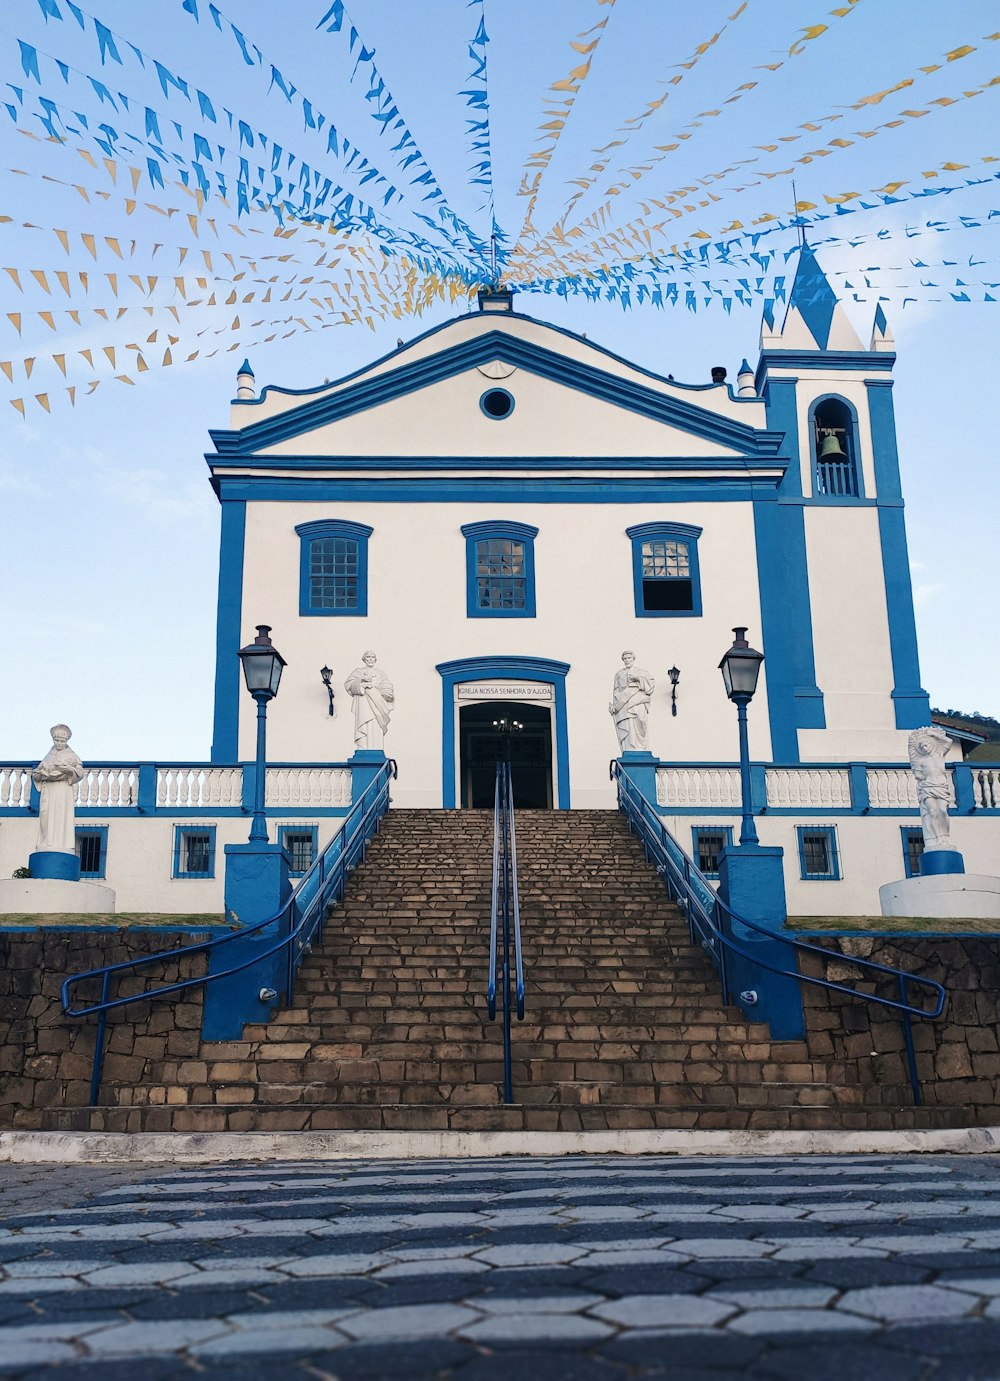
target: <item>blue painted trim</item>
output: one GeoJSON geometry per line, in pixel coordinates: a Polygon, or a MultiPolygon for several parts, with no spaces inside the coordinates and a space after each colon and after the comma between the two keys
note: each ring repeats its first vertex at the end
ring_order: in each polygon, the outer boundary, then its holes
{"type": "Polygon", "coordinates": [[[487,520],[463,525],[461,531],[466,540],[466,572],[467,618],[536,618],[536,596],[534,550],[534,539],[538,533],[538,528],[520,522],[503,520],[487,520]],[[498,538],[514,540],[522,543],[524,552],[525,603],[524,609],[485,609],[478,607],[478,542],[498,538]]]}
{"type": "Polygon", "coordinates": [[[513,654],[492,656],[476,656],[438,664],[436,668],[442,678],[443,709],[442,720],[442,797],[444,807],[450,809],[456,807],[455,713],[454,688],[458,683],[504,679],[543,682],[554,687],[556,756],[556,796],[558,809],[570,809],[570,774],[565,682],[571,664],[553,660],[513,654]]]}
{"type": "Polygon", "coordinates": [[[921,875],[919,870],[915,872],[911,866],[908,844],[910,839],[923,839],[923,833],[921,827],[901,826],[900,830],[905,878],[909,878],[921,875]]]}
{"type": "Polygon", "coordinates": [[[721,876],[718,867],[714,872],[702,867],[699,860],[699,847],[701,834],[710,833],[723,836],[723,848],[733,848],[733,826],[692,826],[692,858],[698,865],[704,876],[710,879],[717,879],[721,876]]]}
{"type": "Polygon", "coordinates": [[[748,475],[744,477],[706,475],[698,478],[590,478],[571,476],[560,478],[498,477],[439,479],[357,479],[330,477],[271,477],[247,475],[219,476],[215,482],[222,498],[268,502],[473,502],[494,501],[501,503],[627,503],[672,504],[680,502],[740,502],[775,499],[779,475],[748,475]]]}
{"type": "Polygon", "coordinates": [[[108,826],[77,826],[75,830],[75,838],[77,842],[77,851],[79,855],[79,841],[81,836],[93,837],[97,835],[100,839],[100,865],[98,871],[83,871],[81,860],[80,878],[89,880],[106,878],[107,869],[107,854],[108,826]]]}
{"type": "Polygon", "coordinates": [[[852,813],[867,814],[871,810],[867,771],[867,763],[849,763],[848,768],[852,813]]]}
{"type": "Polygon", "coordinates": [[[288,876],[293,877],[303,877],[306,870],[296,870],[291,866],[292,854],[286,843],[286,839],[289,834],[301,835],[310,834],[312,842],[312,849],[310,863],[316,858],[318,849],[318,826],[298,825],[294,824],[288,825],[282,825],[278,827],[278,844],[285,852],[289,859],[288,876]]]}
{"type": "Polygon", "coordinates": [[[891,372],[896,358],[893,352],[824,351],[806,352],[795,349],[769,349],[761,352],[755,375],[755,384],[760,393],[762,382],[767,379],[769,367],[785,369],[789,368],[827,372],[844,369],[877,372],[891,372]]]}
{"type": "Polygon", "coordinates": [[[405,473],[442,470],[477,471],[513,470],[534,472],[546,470],[566,471],[609,470],[670,472],[696,470],[725,471],[742,474],[748,471],[782,471],[788,462],[781,456],[752,457],[736,456],[729,458],[689,456],[589,457],[562,457],[527,455],[509,456],[326,456],[261,453],[243,457],[217,456],[207,452],[204,457],[213,471],[237,470],[242,471],[256,467],[272,470],[308,471],[376,471],[397,470],[405,473]]]}
{"type": "Polygon", "coordinates": [[[78,882],[81,876],[79,859],[76,852],[71,853],[60,851],[49,850],[32,852],[28,856],[27,865],[31,879],[47,879],[72,882],[78,882]]]}
{"type": "Polygon", "coordinates": [[[211,762],[234,762],[238,757],[238,731],[240,676],[238,653],[241,643],[243,579],[245,544],[246,506],[244,498],[226,497],[222,501],[217,618],[214,723],[211,762]]]}
{"type": "Polygon", "coordinates": [[[894,688],[892,692],[896,727],[900,729],[913,729],[930,723],[929,694],[921,687],[915,618],[903,510],[880,507],[878,515],[894,688]]]}
{"type": "Polygon", "coordinates": [[[637,524],[626,529],[626,535],[631,539],[633,585],[635,616],[641,618],[678,618],[702,616],[702,601],[698,541],[703,529],[689,524],[662,521],[637,524]],[[687,547],[689,562],[692,605],[691,609],[667,610],[646,609],[644,604],[642,558],[642,546],[644,541],[657,539],[682,539],[687,547]]]}
{"type": "Polygon", "coordinates": [[[299,617],[366,617],[368,612],[368,540],[374,530],[368,525],[339,519],[322,519],[296,525],[295,531],[300,540],[299,579],[299,617]],[[358,562],[357,585],[357,605],[353,608],[317,608],[311,604],[311,545],[314,540],[332,539],[350,540],[356,543],[358,562]]]}
{"type": "Polygon", "coordinates": [[[171,877],[176,879],[206,880],[215,878],[216,832],[216,825],[193,825],[189,826],[175,826],[174,831],[173,865],[171,877]],[[191,873],[181,870],[182,840],[188,834],[209,834],[209,867],[206,873],[191,873]]]}
{"type": "Polygon", "coordinates": [[[485,390],[479,400],[480,409],[484,416],[495,422],[501,422],[507,420],[512,414],[516,405],[516,400],[509,390],[499,387],[495,387],[485,390]],[[510,405],[505,413],[498,415],[488,410],[486,406],[486,399],[496,393],[506,398],[510,405]]]}
{"type": "Polygon", "coordinates": [[[832,392],[826,392],[814,398],[809,407],[807,423],[811,463],[811,503],[827,506],[859,506],[866,498],[862,460],[861,441],[858,414],[855,405],[843,395],[832,392]],[[815,430],[815,415],[817,407],[829,401],[835,401],[847,409],[851,421],[850,456],[852,462],[857,496],[839,496],[817,493],[819,459],[816,445],[815,430]]]}
{"type": "MultiPolygon", "coordinates": [[[[778,454],[780,438],[673,396],[677,386],[652,374],[647,376],[670,387],[670,394],[572,358],[494,327],[472,338],[408,363],[399,363],[399,352],[392,352],[396,368],[373,374],[375,364],[317,393],[311,389],[300,395],[307,400],[289,410],[236,430],[214,430],[209,433],[219,455],[248,455],[422,389],[497,359],[660,423],[749,455],[778,454]]],[[[256,404],[261,403],[273,389],[265,387],[256,404]]],[[[631,371],[642,372],[629,362],[631,371]]]]}
{"type": "Polygon", "coordinates": [[[796,835],[801,879],[809,881],[840,881],[842,876],[836,826],[809,825],[796,827],[796,835]],[[828,838],[828,850],[832,872],[822,875],[810,874],[806,873],[806,866],[803,835],[808,834],[826,834],[828,838]]]}

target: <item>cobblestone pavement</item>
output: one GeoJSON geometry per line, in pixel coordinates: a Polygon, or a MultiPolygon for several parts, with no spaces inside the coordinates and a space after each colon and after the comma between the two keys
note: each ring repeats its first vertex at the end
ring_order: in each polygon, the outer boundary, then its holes
{"type": "Polygon", "coordinates": [[[203,1167],[0,1167],[0,1374],[71,1381],[155,1381],[200,1375],[424,1381],[628,1381],[632,1378],[777,1378],[781,1381],[981,1381],[1000,1377],[1000,1160],[983,1157],[826,1157],[716,1159],[646,1157],[243,1164],[203,1167]]]}

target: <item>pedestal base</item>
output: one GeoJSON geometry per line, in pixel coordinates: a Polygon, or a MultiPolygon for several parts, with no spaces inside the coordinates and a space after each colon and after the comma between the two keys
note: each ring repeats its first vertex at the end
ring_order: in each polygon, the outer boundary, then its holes
{"type": "Polygon", "coordinates": [[[80,882],[80,859],[76,853],[53,851],[37,851],[30,854],[28,860],[29,871],[33,879],[52,879],[71,882],[80,882]]]}
{"type": "Polygon", "coordinates": [[[0,915],[21,914],[84,914],[95,913],[110,914],[115,912],[116,896],[114,889],[97,882],[85,881],[72,882],[58,879],[0,879],[0,915]]]}
{"type": "Polygon", "coordinates": [[[884,916],[921,918],[1000,919],[1000,878],[992,876],[954,873],[914,877],[883,885],[879,891],[881,911],[884,916]]]}

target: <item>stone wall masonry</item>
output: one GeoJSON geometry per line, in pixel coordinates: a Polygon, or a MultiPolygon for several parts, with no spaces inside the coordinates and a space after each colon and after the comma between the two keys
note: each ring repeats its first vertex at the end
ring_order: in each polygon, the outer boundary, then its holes
{"type": "MultiPolygon", "coordinates": [[[[843,938],[819,941],[845,957],[841,960],[806,959],[801,971],[890,997],[899,997],[894,979],[875,985],[863,982],[863,971],[849,962],[852,957],[868,959],[942,983],[948,995],[943,1015],[936,1021],[912,1020],[917,1069],[926,1108],[962,1110],[967,1126],[996,1122],[1000,1096],[1000,938],[930,937],[923,939],[896,936],[843,938]]],[[[864,1003],[806,984],[804,988],[809,1054],[814,1060],[845,1064],[865,1101],[877,1101],[878,1090],[904,1087],[909,1079],[901,1017],[890,1009],[864,1003]]],[[[845,1129],[871,1128],[871,1115],[844,1108],[837,1123],[845,1129]]],[[[909,999],[919,1006],[921,997],[911,989],[909,999]]]]}
{"type": "MultiPolygon", "coordinates": [[[[139,929],[97,931],[83,928],[66,931],[40,930],[0,932],[0,1128],[42,1128],[47,1109],[87,1107],[97,1024],[96,1018],[69,1019],[62,1012],[59,989],[66,976],[168,948],[174,938],[177,948],[206,937],[187,931],[175,936],[139,929]]],[[[103,1073],[104,1097],[116,1085],[142,1086],[151,1062],[184,1061],[199,1054],[203,996],[200,987],[174,1001],[139,1003],[109,1014],[103,1073]]],[[[204,955],[194,955],[153,965],[143,974],[121,978],[116,990],[119,996],[204,973],[204,955]]],[[[100,996],[97,980],[80,992],[92,1001],[100,996]]]]}

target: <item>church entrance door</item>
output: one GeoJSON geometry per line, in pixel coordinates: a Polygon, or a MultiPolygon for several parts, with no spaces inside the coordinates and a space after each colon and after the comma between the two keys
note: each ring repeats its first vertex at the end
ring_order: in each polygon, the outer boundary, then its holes
{"type": "Polygon", "coordinates": [[[459,723],[461,767],[461,805],[466,808],[493,808],[496,763],[510,748],[515,809],[552,809],[552,733],[550,708],[542,705],[496,700],[460,706],[459,723]],[[501,719],[515,720],[524,727],[508,736],[497,726],[501,719]]]}

